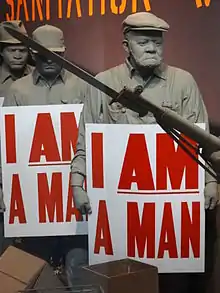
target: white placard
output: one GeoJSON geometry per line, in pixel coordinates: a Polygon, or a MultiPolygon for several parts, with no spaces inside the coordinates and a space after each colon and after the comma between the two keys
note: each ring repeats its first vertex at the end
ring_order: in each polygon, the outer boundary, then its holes
{"type": "Polygon", "coordinates": [[[10,107],[2,107],[1,126],[1,142],[4,198],[6,206],[5,221],[5,233],[6,237],[44,236],[86,234],[88,228],[87,221],[83,220],[74,207],[71,188],[69,184],[70,180],[70,162],[73,157],[78,133],[78,126],[82,105],[50,105],[46,106],[10,107]]]}
{"type": "Polygon", "coordinates": [[[132,258],[139,261],[157,266],[160,273],[185,272],[204,272],[205,219],[204,206],[204,170],[196,163],[157,125],[103,125],[88,124],[86,136],[87,148],[87,188],[91,203],[93,212],[89,219],[89,265],[126,258],[132,258]]]}

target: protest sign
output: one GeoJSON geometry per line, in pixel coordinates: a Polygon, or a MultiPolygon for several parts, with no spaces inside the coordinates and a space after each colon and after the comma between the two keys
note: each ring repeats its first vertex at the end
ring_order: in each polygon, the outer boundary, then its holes
{"type": "MultiPolygon", "coordinates": [[[[168,134],[164,133],[158,125],[100,125],[88,124],[86,137],[87,145],[87,188],[93,212],[89,219],[89,261],[91,265],[123,258],[132,258],[157,266],[160,273],[183,272],[204,272],[204,237],[205,233],[204,210],[204,170],[184,152],[168,134]]],[[[198,157],[197,153],[193,154],[198,157]]]]}
{"type": "Polygon", "coordinates": [[[63,235],[87,234],[87,222],[83,220],[81,216],[74,207],[72,192],[70,185],[70,163],[75,151],[78,132],[78,125],[80,115],[83,105],[50,105],[46,106],[10,107],[3,107],[1,117],[1,140],[3,183],[4,200],[6,205],[5,222],[5,233],[6,237],[44,236],[63,235]]]}

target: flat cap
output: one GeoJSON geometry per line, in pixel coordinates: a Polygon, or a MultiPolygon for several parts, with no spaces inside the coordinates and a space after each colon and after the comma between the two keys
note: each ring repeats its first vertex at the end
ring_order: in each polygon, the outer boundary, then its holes
{"type": "MultiPolygon", "coordinates": [[[[45,25],[38,27],[34,32],[33,30],[32,36],[33,40],[42,45],[48,49],[55,52],[64,52],[66,48],[64,44],[64,36],[62,30],[54,26],[50,25],[45,25]]],[[[37,52],[33,50],[33,52],[35,52],[36,53],[37,52]]]]}
{"type": "Polygon", "coordinates": [[[16,20],[12,21],[3,21],[0,25],[0,43],[15,44],[20,44],[21,42],[12,36],[5,30],[4,25],[10,26],[15,29],[19,31],[19,32],[25,34],[23,35],[27,35],[27,32],[22,21],[20,20],[16,20]]]}
{"type": "Polygon", "coordinates": [[[131,30],[152,30],[161,31],[163,32],[168,31],[169,27],[168,23],[165,21],[159,18],[155,15],[151,13],[147,12],[140,12],[129,15],[122,23],[123,27],[123,32],[125,33],[131,30]]]}

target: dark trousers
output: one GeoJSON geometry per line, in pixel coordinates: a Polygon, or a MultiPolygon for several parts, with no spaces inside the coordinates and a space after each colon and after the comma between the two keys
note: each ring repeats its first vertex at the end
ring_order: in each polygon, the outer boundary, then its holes
{"type": "Polygon", "coordinates": [[[12,238],[5,238],[4,235],[4,218],[3,213],[0,213],[0,256],[1,256],[3,252],[7,249],[8,246],[13,245],[14,241],[14,239],[12,238]]]}
{"type": "Polygon", "coordinates": [[[62,236],[40,237],[30,237],[22,238],[22,242],[20,244],[16,244],[17,247],[31,254],[43,259],[48,262],[56,266],[60,264],[65,262],[65,257],[68,252],[74,248],[83,248],[87,249],[87,236],[78,235],[76,236],[62,236]]]}
{"type": "Polygon", "coordinates": [[[211,273],[211,277],[209,280],[209,281],[206,293],[219,293],[220,291],[220,206],[219,204],[215,210],[216,222],[216,238],[214,248],[213,250],[214,254],[214,264],[213,269],[211,273]]]}

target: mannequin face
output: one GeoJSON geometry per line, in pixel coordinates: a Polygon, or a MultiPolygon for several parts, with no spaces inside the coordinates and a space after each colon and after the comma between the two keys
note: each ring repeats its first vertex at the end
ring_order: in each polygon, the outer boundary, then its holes
{"type": "MultiPolygon", "coordinates": [[[[62,66],[59,65],[54,62],[53,61],[46,58],[45,57],[38,54],[36,54],[35,57],[36,63],[36,67],[39,73],[46,79],[52,79],[59,75],[62,69],[62,66]]],[[[59,53],[59,55],[64,56],[64,53],[59,53]]]]}
{"type": "Polygon", "coordinates": [[[1,55],[3,59],[3,63],[11,70],[22,70],[25,66],[27,62],[28,56],[28,49],[24,46],[19,44],[17,45],[9,45],[3,46],[3,48],[1,52],[1,55]]]}
{"type": "Polygon", "coordinates": [[[156,67],[160,65],[163,59],[163,37],[161,32],[155,31],[131,31],[128,32],[124,41],[124,45],[125,49],[128,53],[134,64],[138,67],[145,67],[152,68],[156,67]]]}

